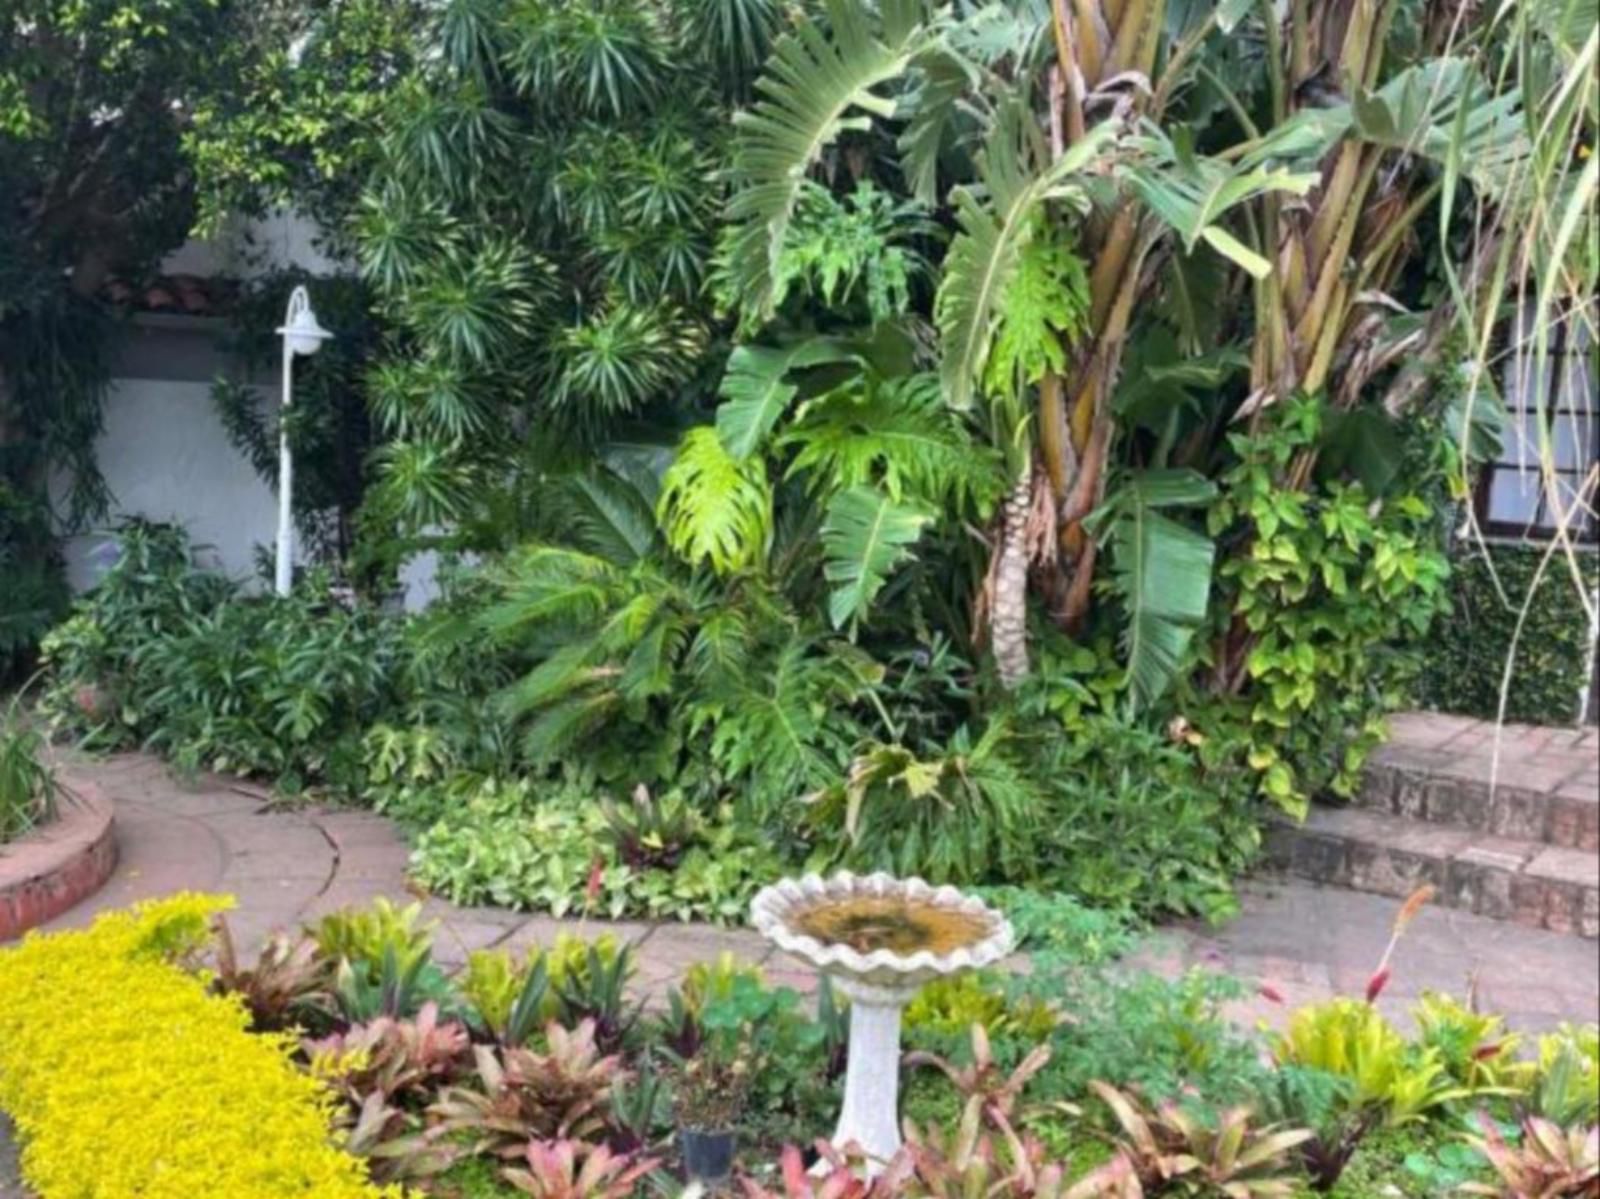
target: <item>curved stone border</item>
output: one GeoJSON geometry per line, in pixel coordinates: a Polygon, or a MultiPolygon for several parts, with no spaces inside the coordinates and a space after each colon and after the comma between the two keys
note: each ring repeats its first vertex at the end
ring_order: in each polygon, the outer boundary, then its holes
{"type": "Polygon", "coordinates": [[[118,860],[112,804],[93,783],[81,782],[71,786],[59,785],[56,819],[19,840],[0,847],[0,943],[15,938],[66,911],[101,888],[111,876],[118,860]]]}

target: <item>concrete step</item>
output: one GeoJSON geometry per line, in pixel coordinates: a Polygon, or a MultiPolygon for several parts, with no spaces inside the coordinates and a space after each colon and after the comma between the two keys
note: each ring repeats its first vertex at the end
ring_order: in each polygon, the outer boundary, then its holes
{"type": "Polygon", "coordinates": [[[1593,853],[1600,852],[1600,735],[1593,729],[1564,729],[1506,725],[1497,731],[1493,722],[1433,713],[1409,713],[1391,718],[1391,740],[1369,758],[1357,804],[1373,812],[1530,842],[1593,853]]]}
{"type": "Polygon", "coordinates": [[[1303,825],[1281,823],[1268,830],[1267,859],[1270,865],[1297,877],[1368,893],[1403,898],[1425,884],[1438,888],[1435,903],[1492,918],[1594,939],[1600,936],[1600,855],[1589,851],[1428,822],[1392,813],[1353,808],[1316,807],[1303,825]]]}

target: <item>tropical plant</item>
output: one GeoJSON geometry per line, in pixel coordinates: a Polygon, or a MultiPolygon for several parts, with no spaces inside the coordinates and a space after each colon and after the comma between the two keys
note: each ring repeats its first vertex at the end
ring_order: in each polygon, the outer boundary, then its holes
{"type": "Polygon", "coordinates": [[[415,1116],[389,1104],[381,1091],[373,1091],[361,1102],[346,1130],[343,1145],[345,1151],[365,1161],[371,1177],[379,1183],[411,1182],[436,1176],[454,1165],[459,1155],[454,1147],[440,1142],[436,1135],[418,1128],[419,1121],[415,1116]]]}
{"type": "Polygon", "coordinates": [[[22,706],[25,688],[9,698],[0,714],[0,844],[30,831],[37,825],[54,814],[57,785],[54,772],[44,757],[45,737],[22,706]]]}
{"type": "Polygon", "coordinates": [[[1251,1129],[1249,1108],[1235,1108],[1221,1113],[1213,1124],[1169,1102],[1156,1113],[1149,1112],[1129,1095],[1098,1081],[1091,1087],[1112,1112],[1122,1130],[1117,1151],[1139,1181],[1144,1194],[1217,1192],[1244,1197],[1288,1197],[1295,1193],[1296,1181],[1287,1169],[1293,1151],[1314,1135],[1306,1129],[1251,1129]]]}
{"type": "Polygon", "coordinates": [[[1530,1099],[1533,1113],[1566,1126],[1577,1123],[1600,1123],[1600,1030],[1593,1025],[1580,1026],[1564,1025],[1555,1032],[1539,1038],[1538,1074],[1530,1099]]]}
{"type": "Polygon", "coordinates": [[[1507,1031],[1503,1017],[1480,1012],[1445,995],[1426,991],[1413,1010],[1421,1045],[1436,1050],[1454,1082],[1479,1093],[1525,1093],[1538,1075],[1538,1064],[1522,1060],[1519,1050],[1522,1038],[1507,1031]]]}
{"type": "Polygon", "coordinates": [[[431,1109],[443,1128],[469,1136],[477,1152],[490,1152],[514,1159],[531,1140],[587,1136],[603,1128],[613,1085],[623,1071],[620,1058],[602,1056],[596,1045],[594,1024],[585,1023],[570,1031],[553,1022],[546,1030],[547,1054],[523,1048],[475,1047],[476,1077],[474,1084],[449,1088],[431,1109]]]}
{"type": "Polygon", "coordinates": [[[905,1061],[907,1066],[931,1066],[946,1075],[965,1105],[975,1105],[985,1121],[997,1125],[1012,1122],[1024,1089],[1049,1063],[1052,1051],[1048,1044],[1039,1044],[1010,1072],[1001,1069],[995,1060],[989,1035],[982,1024],[974,1024],[971,1029],[971,1062],[961,1067],[930,1054],[910,1054],[905,1061]]]}
{"type": "Polygon", "coordinates": [[[636,1159],[614,1153],[606,1146],[587,1145],[571,1140],[528,1143],[521,1155],[528,1168],[507,1168],[501,1175],[516,1191],[543,1199],[626,1199],[636,1191],[638,1181],[658,1165],[655,1159],[636,1159]]]}
{"type": "Polygon", "coordinates": [[[468,1033],[462,1024],[441,1019],[437,1004],[425,1003],[413,1020],[382,1016],[319,1040],[308,1041],[304,1048],[315,1073],[335,1084],[357,1108],[363,1108],[374,1093],[386,1103],[401,1098],[425,1098],[460,1074],[469,1044],[468,1033]]]}
{"type": "Polygon", "coordinates": [[[1482,1135],[1470,1141],[1487,1158],[1501,1181],[1499,1187],[1474,1184],[1461,1188],[1470,1193],[1510,1196],[1514,1199],[1555,1199],[1559,1197],[1581,1197],[1591,1199],[1600,1191],[1600,1127],[1579,1124],[1567,1130],[1535,1116],[1523,1122],[1521,1144],[1511,1145],[1496,1124],[1486,1116],[1479,1116],[1482,1135]]]}
{"type": "Polygon", "coordinates": [[[851,763],[844,781],[810,797],[812,827],[841,826],[847,837],[844,860],[904,875],[919,872],[935,882],[971,883],[990,876],[1019,881],[1035,870],[1039,815],[1035,792],[1008,753],[1009,729],[995,721],[974,744],[964,728],[953,737],[946,756],[922,761],[910,749],[892,745],[871,746],[851,763]]]}
{"type": "Polygon", "coordinates": [[[631,419],[668,413],[697,389],[712,339],[711,311],[702,296],[717,222],[718,187],[708,186],[729,98],[740,94],[785,14],[776,5],[711,2],[594,5],[552,0],[526,5],[493,0],[418,9],[406,57],[368,88],[380,93],[361,113],[379,131],[377,155],[355,171],[365,176],[353,223],[359,259],[385,316],[399,328],[391,356],[374,377],[378,430],[388,442],[378,459],[379,487],[368,515],[373,530],[474,548],[503,547],[536,530],[518,514],[524,487],[537,488],[558,454],[531,453],[529,447],[579,439],[593,445],[631,419]],[[537,161],[536,186],[526,186],[528,154],[537,161]],[[554,436],[527,438],[529,424],[554,436]]]}
{"type": "Polygon", "coordinates": [[[266,940],[253,967],[241,964],[232,931],[226,917],[219,916],[215,923],[215,954],[213,988],[219,993],[239,996],[250,1015],[252,1029],[263,1032],[281,1031],[296,1026],[316,1027],[330,1020],[332,1004],[330,960],[320,954],[317,944],[308,939],[295,940],[283,933],[275,933],[266,940]]]}
{"type": "Polygon", "coordinates": [[[1437,1048],[1410,1045],[1369,1002],[1347,998],[1336,998],[1300,1008],[1291,1015],[1286,1031],[1270,1040],[1278,1064],[1318,1070],[1350,1081],[1350,1102],[1357,1107],[1376,1105],[1391,1126],[1421,1119],[1429,1110],[1473,1093],[1453,1081],[1437,1048]]]}

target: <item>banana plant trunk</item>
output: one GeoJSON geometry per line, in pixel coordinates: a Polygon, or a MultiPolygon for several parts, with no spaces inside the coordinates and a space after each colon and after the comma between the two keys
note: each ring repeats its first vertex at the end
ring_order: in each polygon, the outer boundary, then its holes
{"type": "Polygon", "coordinates": [[[1027,529],[1032,501],[1031,473],[1025,469],[1005,502],[1001,525],[1001,541],[993,576],[990,631],[992,646],[1003,687],[1015,689],[1029,675],[1030,659],[1027,636],[1027,598],[1029,558],[1027,529]]]}

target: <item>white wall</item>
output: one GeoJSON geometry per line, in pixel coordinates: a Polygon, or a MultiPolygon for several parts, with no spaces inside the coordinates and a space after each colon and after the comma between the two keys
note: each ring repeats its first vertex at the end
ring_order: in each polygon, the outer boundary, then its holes
{"type": "Polygon", "coordinates": [[[286,210],[278,210],[263,220],[231,221],[218,235],[205,241],[191,241],[163,261],[161,272],[170,275],[184,274],[205,277],[245,278],[272,270],[293,267],[318,275],[335,273],[345,265],[326,256],[317,245],[318,226],[308,219],[286,210]]]}
{"type": "MultiPolygon", "coordinates": [[[[124,377],[114,381],[105,405],[105,431],[96,449],[99,465],[113,497],[112,517],[135,515],[184,525],[201,551],[200,562],[240,579],[254,575],[254,544],[272,545],[276,526],[276,496],[229,441],[209,396],[209,383],[124,377]]],[[[69,579],[76,590],[91,586],[115,557],[104,548],[111,539],[102,531],[72,537],[65,547],[69,579]]]]}

